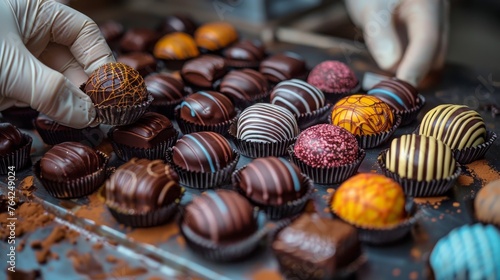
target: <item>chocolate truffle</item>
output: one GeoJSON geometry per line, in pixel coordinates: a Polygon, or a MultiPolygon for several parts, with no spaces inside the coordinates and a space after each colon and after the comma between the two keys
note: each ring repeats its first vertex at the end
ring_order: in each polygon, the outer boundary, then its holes
{"type": "Polygon", "coordinates": [[[176,137],[177,133],[170,120],[166,117],[160,114],[152,112],[146,112],[143,116],[134,123],[122,126],[117,126],[112,129],[112,138],[114,142],[131,147],[137,148],[148,149],[152,148],[169,139],[176,137]]]}
{"type": "Polygon", "coordinates": [[[475,147],[485,142],[486,134],[486,129],[484,121],[480,114],[477,112],[464,105],[444,104],[436,107],[426,113],[419,127],[419,134],[428,136],[432,136],[442,141],[452,149],[457,149],[461,150],[465,148],[475,147]]]}
{"type": "Polygon", "coordinates": [[[344,220],[354,225],[367,228],[381,228],[393,226],[399,223],[406,217],[405,206],[405,195],[401,186],[393,180],[380,174],[368,173],[361,173],[350,178],[341,184],[334,194],[331,203],[331,208],[335,214],[344,220]]]}
{"type": "Polygon", "coordinates": [[[276,105],[265,103],[257,103],[245,109],[241,114],[237,121],[236,136],[237,138],[254,142],[274,142],[292,139],[298,135],[299,131],[296,119],[291,112],[284,108],[276,105]]]}
{"type": "Polygon", "coordinates": [[[228,66],[235,67],[257,67],[261,64],[259,63],[266,57],[265,48],[261,41],[255,40],[242,40],[225,49],[222,54],[226,59],[228,66]]]}
{"type": "Polygon", "coordinates": [[[1,115],[4,121],[12,124],[18,128],[27,129],[33,129],[33,121],[40,113],[34,109],[30,107],[20,107],[14,106],[8,108],[1,111],[1,115]]]}
{"type": "Polygon", "coordinates": [[[304,177],[296,165],[282,158],[274,157],[265,157],[252,160],[248,165],[241,170],[240,175],[240,180],[237,184],[239,188],[243,191],[250,200],[257,203],[265,205],[282,205],[300,198],[308,191],[307,184],[304,184],[304,177]]]}
{"type": "Polygon", "coordinates": [[[356,229],[352,226],[338,220],[321,217],[316,213],[308,213],[300,216],[289,225],[278,233],[271,245],[274,253],[280,265],[282,274],[286,277],[290,277],[294,275],[301,275],[305,279],[333,279],[339,271],[341,271],[360,257],[361,253],[361,248],[356,229]]]}
{"type": "Polygon", "coordinates": [[[90,76],[84,86],[84,91],[91,99],[96,106],[116,106],[121,107],[138,105],[147,100],[148,94],[143,77],[139,73],[138,71],[127,65],[122,63],[107,63],[96,69],[90,76]]]}
{"type": "Polygon", "coordinates": [[[331,115],[331,123],[344,128],[355,135],[372,135],[388,131],[392,128],[395,121],[393,112],[387,104],[374,96],[366,95],[356,94],[340,99],[334,106],[331,115]]]}
{"type": "Polygon", "coordinates": [[[315,66],[311,71],[307,79],[307,82],[321,90],[325,93],[337,93],[339,94],[352,92],[358,85],[359,83],[353,71],[345,64],[341,62],[337,61],[329,60],[330,61],[325,61],[315,66]]]}
{"type": "Polygon", "coordinates": [[[328,124],[320,124],[308,128],[300,133],[294,146],[294,150],[295,156],[310,166],[315,167],[336,167],[352,163],[358,158],[358,143],[355,137],[348,131],[340,127],[328,124]]]}
{"type": "Polygon", "coordinates": [[[105,186],[106,200],[106,204],[110,207],[124,213],[133,214],[137,214],[150,212],[172,204],[181,196],[182,190],[178,183],[178,176],[172,168],[161,160],[152,160],[134,158],[117,168],[116,170],[106,182],[105,186]]]}
{"type": "Polygon", "coordinates": [[[474,200],[475,215],[478,220],[484,223],[491,223],[500,227],[500,180],[496,180],[489,183],[485,186],[479,190],[474,200]]]}
{"type": "Polygon", "coordinates": [[[198,196],[194,197],[191,203],[186,206],[185,212],[182,224],[183,230],[188,229],[200,237],[207,239],[216,244],[224,244],[241,241],[255,233],[257,229],[257,222],[255,218],[253,208],[246,199],[236,192],[228,190],[218,190],[216,191],[207,191],[198,196]]]}
{"type": "Polygon", "coordinates": [[[321,108],[325,105],[325,97],[322,92],[313,86],[301,80],[295,79],[283,81],[276,85],[270,95],[270,103],[284,107],[291,111],[294,115],[299,116],[303,114],[310,113],[321,108]]]}
{"type": "Polygon", "coordinates": [[[158,31],[162,34],[167,34],[177,32],[183,32],[188,34],[193,35],[197,27],[197,25],[188,14],[175,14],[167,16],[163,19],[158,27],[158,31]]]}
{"type": "Polygon", "coordinates": [[[77,142],[64,142],[54,146],[44,154],[40,161],[40,177],[47,180],[61,183],[80,178],[98,171],[103,165],[102,159],[92,148],[77,142]]]}
{"type": "Polygon", "coordinates": [[[145,28],[133,28],[128,30],[120,40],[120,46],[122,51],[129,52],[151,52],[156,42],[160,36],[157,32],[151,29],[145,28]]]}
{"type": "Polygon", "coordinates": [[[172,149],[172,153],[173,163],[185,170],[199,172],[215,172],[225,167],[235,159],[235,155],[227,139],[218,133],[212,132],[204,131],[187,134],[180,138],[172,149]]]}
{"type": "Polygon", "coordinates": [[[220,85],[220,91],[234,101],[252,101],[262,97],[268,94],[269,88],[268,83],[264,76],[260,72],[250,69],[243,69],[241,70],[235,70],[230,72],[224,76],[220,85]]]}
{"type": "Polygon", "coordinates": [[[236,111],[234,110],[234,106],[230,99],[221,93],[213,91],[200,91],[186,97],[184,101],[180,105],[180,118],[186,121],[198,124],[215,124],[227,121],[231,119],[236,115],[236,111]]]}
{"type": "Polygon", "coordinates": [[[225,60],[221,57],[213,55],[205,55],[198,58],[193,59],[185,63],[181,71],[181,75],[184,80],[196,86],[206,88],[210,88],[215,81],[223,76],[226,72],[225,60]]]}
{"type": "Polygon", "coordinates": [[[294,78],[299,78],[306,74],[306,64],[303,58],[299,54],[288,52],[276,54],[267,58],[261,62],[259,70],[270,82],[274,83],[278,83],[282,81],[287,80],[294,78]]]}
{"type": "Polygon", "coordinates": [[[491,225],[473,224],[475,225],[464,225],[454,229],[436,243],[429,257],[429,263],[433,273],[433,279],[439,280],[456,279],[500,279],[500,233],[498,229],[491,225]]]}
{"type": "Polygon", "coordinates": [[[410,84],[404,81],[394,78],[390,80],[385,80],[375,85],[372,89],[368,91],[368,94],[378,97],[381,100],[385,102],[396,112],[407,111],[417,106],[418,102],[419,102],[417,89],[410,84]]]}
{"type": "Polygon", "coordinates": [[[211,22],[213,23],[208,23],[201,26],[195,31],[194,37],[197,44],[200,48],[210,51],[215,51],[226,47],[234,42],[238,39],[238,35],[236,29],[230,24],[226,22],[211,22]]]}
{"type": "Polygon", "coordinates": [[[387,152],[385,165],[388,169],[401,177],[421,181],[428,181],[447,178],[453,174],[455,170],[455,160],[453,156],[452,150],[441,141],[435,138],[422,135],[408,134],[392,140],[390,148],[387,152]]]}
{"type": "Polygon", "coordinates": [[[24,142],[22,134],[16,127],[9,123],[0,123],[0,156],[4,156],[14,151],[22,146],[24,142]]]}
{"type": "Polygon", "coordinates": [[[184,84],[181,79],[179,79],[169,74],[165,73],[158,73],[147,76],[145,80],[145,84],[148,90],[154,98],[152,105],[159,106],[171,104],[175,103],[179,103],[183,99],[185,94],[184,89],[184,84]]]}
{"type": "Polygon", "coordinates": [[[110,43],[117,40],[121,38],[124,33],[124,28],[122,24],[114,20],[108,20],[100,24],[98,24],[99,30],[100,28],[101,33],[107,42],[110,43]]]}
{"type": "Polygon", "coordinates": [[[117,62],[119,62],[128,65],[136,70],[144,77],[152,73],[157,71],[157,64],[155,58],[151,54],[143,52],[135,52],[122,55],[117,58],[117,62]]]}
{"type": "Polygon", "coordinates": [[[166,60],[185,60],[199,56],[199,52],[196,44],[193,38],[189,35],[185,33],[179,32],[168,34],[159,39],[155,45],[153,53],[156,58],[166,60]]]}

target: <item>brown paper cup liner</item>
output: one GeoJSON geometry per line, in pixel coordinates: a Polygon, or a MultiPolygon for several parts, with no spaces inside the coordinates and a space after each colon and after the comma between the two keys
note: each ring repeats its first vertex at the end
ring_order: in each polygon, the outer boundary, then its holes
{"type": "Polygon", "coordinates": [[[101,143],[104,136],[97,139],[93,137],[93,132],[95,129],[99,130],[99,126],[93,127],[89,127],[81,129],[77,129],[69,128],[66,130],[59,131],[49,130],[44,129],[36,125],[35,121],[35,127],[41,138],[42,138],[43,142],[49,145],[54,145],[69,141],[83,143],[87,143],[91,146],[96,146],[101,143]]]}
{"type": "Polygon", "coordinates": [[[396,115],[400,115],[402,119],[401,124],[400,126],[404,126],[408,125],[414,121],[417,117],[419,113],[424,106],[426,101],[424,96],[419,94],[418,96],[419,102],[416,107],[413,108],[409,110],[399,111],[395,112],[396,115]]]}
{"type": "Polygon", "coordinates": [[[231,175],[235,168],[239,160],[240,156],[237,152],[233,150],[233,152],[235,155],[233,160],[225,167],[212,173],[210,172],[204,172],[190,171],[183,168],[177,165],[173,161],[172,148],[168,148],[166,154],[166,160],[174,169],[178,175],[180,184],[184,186],[189,188],[200,189],[205,189],[214,188],[228,183],[230,179],[231,175]]]}
{"type": "Polygon", "coordinates": [[[247,157],[253,158],[273,156],[277,157],[286,155],[288,147],[296,142],[297,137],[281,141],[273,142],[255,142],[249,141],[242,139],[236,138],[236,122],[233,122],[229,128],[228,135],[230,139],[234,144],[239,153],[247,157]]]}
{"type": "Polygon", "coordinates": [[[252,253],[257,248],[259,244],[267,235],[267,230],[264,225],[260,225],[256,232],[242,240],[220,244],[218,244],[193,232],[189,227],[185,225],[182,218],[179,221],[179,225],[180,231],[186,241],[186,244],[190,247],[192,251],[211,261],[226,262],[236,261],[242,259],[252,253]]]}
{"type": "Polygon", "coordinates": [[[340,183],[346,180],[355,174],[366,155],[366,153],[363,149],[359,149],[358,156],[356,160],[352,163],[336,167],[313,167],[307,164],[297,157],[294,152],[294,145],[291,145],[288,150],[290,157],[290,161],[299,167],[300,170],[310,178],[317,184],[327,185],[340,183]]]}
{"type": "Polygon", "coordinates": [[[404,192],[407,196],[416,197],[425,197],[438,196],[442,195],[448,191],[453,187],[456,180],[461,172],[461,166],[457,163],[454,173],[450,176],[444,179],[435,180],[427,181],[419,181],[402,177],[388,169],[385,164],[386,160],[386,154],[388,150],[387,148],[381,152],[377,158],[378,165],[384,174],[386,176],[393,179],[400,184],[403,188],[404,192]]]}
{"type": "Polygon", "coordinates": [[[175,110],[175,117],[177,121],[179,127],[183,134],[187,134],[195,132],[206,131],[212,131],[218,133],[222,135],[227,135],[228,129],[232,122],[236,121],[240,113],[240,112],[237,108],[236,113],[232,119],[219,123],[215,124],[205,124],[207,125],[198,124],[184,120],[180,116],[180,109],[178,106],[175,110]]]}
{"type": "Polygon", "coordinates": [[[467,164],[472,162],[483,157],[497,138],[497,134],[492,131],[486,131],[486,138],[484,143],[477,146],[469,148],[465,148],[461,150],[455,149],[453,151],[454,156],[457,162],[461,164],[467,164]]]}
{"type": "Polygon", "coordinates": [[[152,104],[149,107],[149,111],[155,112],[163,115],[172,120],[175,116],[175,107],[179,105],[182,101],[184,99],[182,99],[171,102],[166,103],[162,103],[152,104]]]}
{"type": "Polygon", "coordinates": [[[102,160],[102,165],[98,170],[93,173],[80,178],[78,178],[64,182],[51,181],[41,177],[40,160],[35,163],[34,168],[34,173],[48,193],[52,196],[58,198],[66,199],[83,197],[92,193],[99,188],[106,178],[107,173],[106,168],[109,158],[103,153],[99,151],[96,151],[102,160]]]}
{"type": "Polygon", "coordinates": [[[107,204],[107,208],[114,218],[121,224],[132,227],[136,228],[141,227],[149,227],[158,226],[167,223],[174,215],[177,211],[179,202],[174,202],[162,207],[149,212],[143,213],[127,213],[121,210],[117,209],[112,206],[107,204]]]}
{"type": "Polygon", "coordinates": [[[332,109],[332,105],[331,103],[327,103],[324,107],[320,108],[309,113],[302,114],[298,116],[296,116],[299,127],[300,130],[304,130],[309,127],[313,125],[322,123],[326,123],[330,122],[328,120],[332,109]]]}
{"type": "Polygon", "coordinates": [[[95,106],[97,115],[97,117],[102,123],[110,125],[126,125],[132,123],[136,121],[145,113],[152,102],[153,98],[151,94],[148,94],[148,99],[141,104],[132,106],[95,106]]]}
{"type": "Polygon", "coordinates": [[[358,141],[360,148],[367,149],[375,148],[375,147],[379,146],[389,140],[401,123],[401,116],[399,115],[395,115],[395,122],[392,128],[388,131],[375,134],[371,135],[355,135],[355,136],[358,141]]]}
{"type": "Polygon", "coordinates": [[[0,157],[0,174],[7,174],[10,172],[15,172],[28,167],[31,166],[31,159],[30,155],[32,143],[32,138],[27,134],[22,133],[22,139],[23,145],[16,150],[10,153],[0,157]],[[11,170],[13,166],[15,168],[12,170],[11,170]]]}
{"type": "Polygon", "coordinates": [[[177,129],[174,136],[160,143],[152,148],[138,148],[129,146],[113,141],[112,130],[109,130],[108,137],[111,141],[112,146],[114,151],[118,158],[125,162],[135,157],[138,158],[146,158],[151,160],[160,159],[164,160],[168,148],[173,146],[177,140],[178,134],[177,129]]]}
{"type": "Polygon", "coordinates": [[[249,200],[252,204],[256,206],[265,213],[268,218],[272,220],[277,220],[293,216],[301,213],[304,209],[307,202],[313,193],[314,189],[313,181],[308,177],[304,173],[304,181],[301,183],[307,187],[307,191],[302,197],[292,201],[290,201],[282,205],[265,205],[255,201],[246,196],[246,192],[239,187],[239,183],[241,179],[241,171],[247,167],[243,166],[232,174],[232,183],[234,188],[249,200]]]}

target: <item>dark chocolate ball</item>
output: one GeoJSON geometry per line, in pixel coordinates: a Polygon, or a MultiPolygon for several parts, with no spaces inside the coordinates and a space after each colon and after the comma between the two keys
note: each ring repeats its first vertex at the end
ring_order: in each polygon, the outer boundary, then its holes
{"type": "Polygon", "coordinates": [[[154,160],[133,158],[116,169],[116,170],[106,182],[105,186],[106,196],[106,204],[111,207],[117,208],[131,214],[136,214],[148,212],[170,204],[180,197],[182,190],[178,183],[178,176],[172,168],[161,160],[154,160]]]}
{"type": "Polygon", "coordinates": [[[179,79],[169,74],[165,73],[156,73],[158,74],[153,74],[146,77],[145,82],[147,89],[152,95],[154,98],[152,105],[165,105],[170,103],[174,103],[183,99],[185,94],[184,89],[184,83],[179,79]]]}
{"type": "Polygon", "coordinates": [[[134,52],[119,56],[116,61],[130,66],[136,70],[144,77],[152,73],[157,71],[157,63],[154,57],[150,53],[142,52],[134,52]]]}
{"type": "Polygon", "coordinates": [[[242,40],[223,50],[223,56],[227,59],[228,63],[235,67],[246,66],[258,66],[259,64],[264,58],[266,54],[265,52],[265,48],[262,42],[255,40],[242,40]],[[255,61],[258,64],[254,64],[255,61]]]}
{"type": "Polygon", "coordinates": [[[122,126],[117,126],[112,129],[112,137],[114,142],[128,146],[137,148],[148,149],[152,148],[169,139],[176,136],[176,131],[171,122],[168,118],[160,114],[152,112],[146,112],[143,116],[134,123],[122,126]]]}
{"type": "Polygon", "coordinates": [[[22,145],[22,141],[23,137],[22,134],[16,127],[9,123],[0,123],[0,156],[6,155],[14,151],[22,145]]]}
{"type": "Polygon", "coordinates": [[[110,43],[117,40],[121,38],[124,33],[125,29],[122,24],[114,20],[108,20],[104,22],[99,24],[98,25],[100,30],[102,34],[106,41],[106,42],[110,43]]]}
{"type": "Polygon", "coordinates": [[[196,196],[186,208],[183,223],[187,227],[192,231],[202,237],[218,244],[224,244],[241,240],[253,234],[257,229],[257,222],[255,218],[253,208],[246,199],[236,192],[228,190],[206,191],[199,196],[196,196]]]}
{"type": "Polygon", "coordinates": [[[372,89],[368,91],[368,94],[373,95],[377,97],[388,104],[393,110],[398,111],[402,111],[409,110],[415,107],[418,103],[418,93],[417,89],[408,83],[398,79],[394,78],[390,80],[385,80],[375,85],[372,89]]]}
{"type": "Polygon", "coordinates": [[[300,77],[306,74],[306,65],[305,61],[302,57],[297,54],[289,52],[276,54],[267,58],[261,62],[259,70],[269,81],[274,83],[278,83],[282,81],[300,77]]]}
{"type": "Polygon", "coordinates": [[[251,101],[263,96],[267,94],[269,90],[268,82],[262,74],[257,71],[250,69],[244,69],[242,70],[235,70],[228,73],[222,80],[220,87],[220,91],[227,96],[233,100],[240,100],[251,101]]]}
{"type": "Polygon", "coordinates": [[[231,120],[236,114],[233,104],[229,98],[219,92],[211,91],[200,91],[186,97],[184,101],[180,105],[180,118],[186,121],[203,125],[207,125],[220,123],[231,120]]]}
{"type": "Polygon", "coordinates": [[[345,165],[354,162],[358,156],[358,143],[354,135],[340,127],[328,124],[320,124],[308,128],[299,134],[294,147],[294,152],[296,156],[307,164],[313,167],[333,167],[345,165]]]}
{"type": "Polygon", "coordinates": [[[103,162],[102,158],[91,148],[78,142],[65,142],[55,145],[44,154],[40,161],[40,177],[55,182],[65,182],[86,176],[95,172],[102,168],[103,162]]]}
{"type": "Polygon", "coordinates": [[[301,80],[295,79],[290,80],[283,81],[276,85],[270,95],[270,103],[284,107],[291,111],[294,115],[299,116],[303,114],[310,113],[325,106],[325,96],[319,89],[301,80]]]}
{"type": "Polygon", "coordinates": [[[144,80],[138,71],[127,65],[122,63],[108,63],[101,66],[93,72],[92,72],[84,86],[84,91],[91,99],[96,106],[131,106],[140,104],[147,100],[148,94],[144,80]]]}
{"type": "Polygon", "coordinates": [[[207,23],[201,26],[195,31],[194,36],[196,42],[199,47],[211,51],[215,51],[226,47],[234,42],[238,39],[238,34],[234,26],[229,23],[220,21],[222,22],[215,22],[207,23]]]}
{"type": "Polygon", "coordinates": [[[215,172],[225,167],[234,160],[235,155],[227,139],[218,133],[212,132],[205,131],[201,132],[197,132],[185,135],[178,140],[172,150],[173,163],[178,166],[189,171],[204,172],[215,172]]]}
{"type": "Polygon", "coordinates": [[[181,74],[183,79],[188,82],[196,86],[206,88],[210,88],[216,80],[222,77],[226,72],[226,67],[224,59],[221,57],[213,55],[205,55],[200,57],[190,60],[184,64],[181,70],[181,74]]]}
{"type": "Polygon", "coordinates": [[[197,25],[189,15],[185,14],[175,14],[173,15],[168,15],[163,19],[158,27],[158,31],[163,34],[167,34],[177,32],[183,32],[188,34],[193,35],[197,27],[197,25]]]}
{"type": "Polygon", "coordinates": [[[297,166],[290,162],[282,158],[274,157],[256,158],[242,169],[240,175],[240,179],[238,186],[246,195],[252,201],[265,205],[282,205],[286,203],[302,197],[307,191],[307,184],[304,184],[304,177],[297,166]]]}
{"type": "Polygon", "coordinates": [[[146,28],[133,28],[128,30],[127,30],[123,36],[120,41],[120,46],[123,51],[128,52],[151,52],[156,42],[161,36],[159,33],[154,30],[146,28]]]}

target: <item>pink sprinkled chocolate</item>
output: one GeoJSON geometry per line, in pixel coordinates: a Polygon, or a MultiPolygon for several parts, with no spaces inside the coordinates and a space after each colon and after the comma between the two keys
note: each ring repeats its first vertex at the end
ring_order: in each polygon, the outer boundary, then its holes
{"type": "Polygon", "coordinates": [[[307,164],[313,167],[335,167],[345,165],[354,162],[358,156],[358,144],[356,138],[348,131],[338,126],[327,124],[320,124],[308,128],[299,135],[294,147],[294,152],[296,156],[307,164]]]}
{"type": "Polygon", "coordinates": [[[355,88],[356,88],[359,82],[354,73],[347,65],[339,61],[329,60],[330,61],[325,61],[315,66],[311,71],[308,77],[307,82],[323,91],[325,93],[335,93],[340,94],[345,93],[349,93],[355,88]]]}

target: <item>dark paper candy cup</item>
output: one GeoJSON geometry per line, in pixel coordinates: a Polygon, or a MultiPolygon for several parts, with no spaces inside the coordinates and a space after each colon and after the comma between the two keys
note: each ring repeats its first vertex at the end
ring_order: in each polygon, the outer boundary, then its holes
{"type": "Polygon", "coordinates": [[[483,157],[489,149],[497,137],[496,133],[492,131],[486,131],[486,138],[484,143],[477,146],[469,148],[465,148],[461,150],[455,149],[453,151],[454,156],[457,162],[461,164],[467,164],[479,159],[483,157]]]}
{"type": "Polygon", "coordinates": [[[416,197],[425,197],[438,196],[442,195],[448,191],[453,187],[456,180],[461,172],[461,167],[457,162],[455,170],[453,174],[447,178],[438,180],[424,181],[419,181],[402,177],[388,169],[385,164],[386,160],[386,156],[388,149],[382,151],[379,155],[377,159],[378,164],[384,174],[388,177],[393,179],[400,184],[403,188],[404,192],[407,196],[416,197]]]}
{"type": "Polygon", "coordinates": [[[98,189],[105,180],[107,173],[106,167],[109,159],[105,154],[99,151],[95,152],[101,157],[102,163],[101,167],[96,171],[83,177],[63,182],[52,181],[41,177],[40,161],[35,162],[34,173],[48,193],[53,197],[66,199],[83,197],[92,193],[98,189]]]}
{"type": "Polygon", "coordinates": [[[107,205],[108,209],[114,218],[121,224],[132,227],[136,228],[141,227],[149,227],[158,226],[167,223],[174,215],[177,211],[179,202],[174,202],[170,204],[149,212],[143,213],[127,213],[122,210],[116,209],[111,205],[107,205]]]}
{"type": "Polygon", "coordinates": [[[130,106],[95,106],[97,117],[102,123],[110,125],[126,125],[132,123],[136,121],[146,112],[153,100],[152,94],[149,94],[147,100],[142,103],[138,105],[130,106]]]}
{"type": "Polygon", "coordinates": [[[328,185],[340,183],[346,180],[355,174],[366,155],[365,151],[363,149],[359,149],[358,156],[356,160],[352,163],[336,167],[313,167],[307,164],[297,157],[294,152],[294,145],[291,145],[288,150],[291,162],[298,166],[300,170],[310,178],[317,184],[328,185]]]}
{"type": "Polygon", "coordinates": [[[31,159],[30,155],[32,143],[32,139],[29,135],[22,133],[22,146],[14,151],[10,152],[10,153],[0,157],[0,174],[7,174],[10,172],[17,172],[31,165],[31,159]]]}
{"type": "Polygon", "coordinates": [[[400,126],[404,126],[408,125],[414,121],[417,117],[419,113],[424,106],[426,101],[424,96],[419,94],[418,96],[419,102],[416,107],[413,108],[409,110],[407,110],[395,112],[396,115],[400,115],[402,120],[400,126]]]}
{"type": "Polygon", "coordinates": [[[177,139],[178,134],[177,129],[174,136],[160,143],[152,148],[138,148],[132,147],[113,141],[112,130],[109,130],[108,137],[111,141],[112,146],[115,153],[121,160],[126,162],[135,157],[138,158],[146,158],[151,160],[160,159],[164,160],[166,153],[167,149],[173,146],[177,139]]]}
{"type": "Polygon", "coordinates": [[[241,111],[237,110],[235,116],[231,119],[224,122],[219,123],[215,124],[198,124],[184,120],[180,116],[180,109],[178,106],[175,110],[175,117],[177,121],[179,127],[183,134],[189,134],[195,132],[208,131],[212,131],[218,133],[222,135],[227,135],[228,129],[232,122],[236,121],[241,111]]]}
{"type": "Polygon", "coordinates": [[[175,107],[179,105],[182,101],[182,99],[176,101],[168,103],[160,104],[162,103],[151,104],[149,107],[149,111],[155,112],[163,115],[172,120],[175,116],[175,107]]]}
{"type": "Polygon", "coordinates": [[[401,116],[399,115],[395,115],[395,122],[392,128],[388,131],[375,134],[371,135],[355,135],[355,136],[358,141],[360,148],[367,149],[375,148],[375,147],[379,146],[389,140],[401,123],[401,116]]]}
{"type": "Polygon", "coordinates": [[[332,104],[331,103],[327,103],[326,105],[321,108],[320,108],[309,113],[302,114],[298,116],[296,116],[298,125],[300,130],[304,130],[309,127],[315,125],[315,124],[328,123],[332,108],[332,104]]]}
{"type": "Polygon", "coordinates": [[[35,127],[41,138],[42,138],[43,142],[49,145],[54,145],[69,141],[82,143],[87,144],[94,147],[100,144],[104,138],[103,132],[99,128],[99,126],[93,127],[89,127],[81,129],[77,129],[69,128],[65,130],[47,130],[37,126],[35,121],[35,127]]]}
{"type": "Polygon", "coordinates": [[[239,160],[240,156],[237,152],[233,150],[234,155],[234,159],[225,167],[215,172],[204,172],[190,171],[183,168],[177,165],[173,161],[172,148],[168,148],[166,155],[166,160],[174,169],[178,175],[180,184],[184,186],[189,188],[200,189],[205,189],[214,188],[226,184],[230,181],[231,175],[235,168],[239,160]]]}

